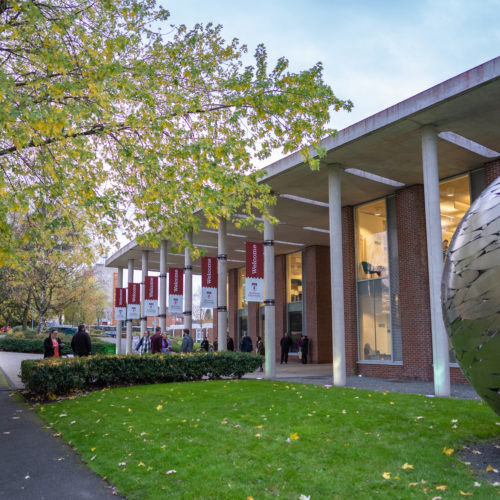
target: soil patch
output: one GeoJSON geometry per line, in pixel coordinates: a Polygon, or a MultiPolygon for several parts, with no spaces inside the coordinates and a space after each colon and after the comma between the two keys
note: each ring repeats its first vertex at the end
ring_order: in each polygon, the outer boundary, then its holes
{"type": "Polygon", "coordinates": [[[459,457],[467,466],[473,470],[475,475],[480,479],[493,483],[500,483],[500,439],[495,439],[489,442],[469,443],[466,445],[457,453],[459,457]]]}

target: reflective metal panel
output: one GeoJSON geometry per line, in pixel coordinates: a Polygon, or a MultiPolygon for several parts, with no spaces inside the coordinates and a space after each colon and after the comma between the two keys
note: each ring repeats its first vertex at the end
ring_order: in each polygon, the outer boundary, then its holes
{"type": "Polygon", "coordinates": [[[500,415],[500,230],[500,177],[490,185],[472,205],[457,228],[449,247],[443,275],[442,290],[443,311],[444,319],[450,341],[458,362],[464,374],[480,396],[496,413],[500,415]]]}

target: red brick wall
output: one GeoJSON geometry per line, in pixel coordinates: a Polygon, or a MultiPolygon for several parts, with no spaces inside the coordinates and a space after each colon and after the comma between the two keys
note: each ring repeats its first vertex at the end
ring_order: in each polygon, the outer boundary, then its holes
{"type": "Polygon", "coordinates": [[[257,337],[259,334],[258,322],[259,316],[259,302],[248,302],[248,333],[252,340],[253,345],[255,349],[257,337]]]}
{"type": "Polygon", "coordinates": [[[500,176],[500,160],[496,160],[489,163],[485,164],[485,173],[486,185],[490,184],[500,176]]]}
{"type": "Polygon", "coordinates": [[[282,336],[286,329],[286,255],[277,255],[275,258],[275,348],[276,358],[279,362],[281,352],[279,343],[282,336]]]}
{"type": "Polygon", "coordinates": [[[342,234],[343,270],[344,292],[344,314],[346,369],[348,375],[359,374],[357,363],[358,357],[357,314],[356,285],[355,260],[355,242],[354,219],[354,209],[350,206],[342,207],[342,234]]]}
{"type": "Polygon", "coordinates": [[[311,246],[304,249],[304,269],[305,299],[306,329],[310,344],[308,361],[315,363],[323,363],[332,362],[331,306],[330,267],[329,248],[321,246],[311,246]]]}
{"type": "Polygon", "coordinates": [[[228,272],[228,312],[229,310],[228,319],[228,327],[229,331],[228,335],[233,339],[236,349],[237,347],[236,337],[237,329],[237,314],[238,280],[238,269],[233,269],[228,272]]]}
{"type": "Polygon", "coordinates": [[[422,185],[415,185],[396,191],[396,213],[398,237],[400,295],[399,299],[401,318],[403,353],[403,366],[402,377],[411,379],[433,380],[431,326],[426,237],[424,190],[422,185]]]}

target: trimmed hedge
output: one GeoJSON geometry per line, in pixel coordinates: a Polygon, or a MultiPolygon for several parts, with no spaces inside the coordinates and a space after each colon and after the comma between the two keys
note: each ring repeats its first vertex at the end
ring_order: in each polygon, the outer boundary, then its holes
{"type": "MultiPolygon", "coordinates": [[[[18,352],[39,353],[44,354],[44,339],[26,339],[9,337],[5,337],[0,339],[0,350],[7,351],[18,352]]],[[[115,345],[107,342],[98,342],[94,341],[92,344],[92,354],[115,354],[115,345]]],[[[62,349],[62,355],[73,354],[73,351],[68,341],[62,343],[66,343],[62,349]]]]}
{"type": "Polygon", "coordinates": [[[161,354],[137,356],[116,355],[67,358],[51,358],[40,360],[24,360],[21,365],[21,377],[26,388],[31,394],[42,397],[53,395],[65,395],[75,390],[87,390],[119,385],[130,385],[200,380],[204,377],[212,379],[223,377],[235,377],[240,378],[246,373],[252,372],[261,366],[262,359],[260,355],[246,353],[226,352],[182,354],[161,354]]]}

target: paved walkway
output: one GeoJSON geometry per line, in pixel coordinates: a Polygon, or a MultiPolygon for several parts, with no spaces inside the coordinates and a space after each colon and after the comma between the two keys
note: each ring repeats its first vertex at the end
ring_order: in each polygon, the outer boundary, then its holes
{"type": "Polygon", "coordinates": [[[0,498],[8,500],[22,499],[29,500],[41,499],[54,500],[95,500],[116,499],[110,486],[88,468],[77,453],[61,439],[53,436],[50,429],[45,428],[46,423],[11,389],[20,385],[20,380],[17,376],[21,359],[33,359],[33,355],[0,352],[0,433],[0,498]]]}
{"type": "MultiPolygon", "coordinates": [[[[13,389],[19,389],[23,387],[20,377],[20,367],[22,359],[36,359],[42,356],[33,354],[0,352],[0,498],[12,500],[22,499],[79,500],[97,500],[115,498],[112,488],[85,465],[77,453],[61,439],[54,437],[49,429],[45,428],[45,422],[28,406],[13,389]]],[[[291,363],[277,366],[275,380],[322,385],[332,384],[332,368],[330,364],[315,365],[309,364],[291,363]]],[[[348,376],[346,387],[373,390],[431,395],[435,392],[431,382],[404,381],[348,376]]],[[[479,399],[472,386],[452,385],[451,397],[470,399],[479,399]]],[[[263,373],[258,371],[243,377],[256,379],[263,378],[263,373]]]]}

